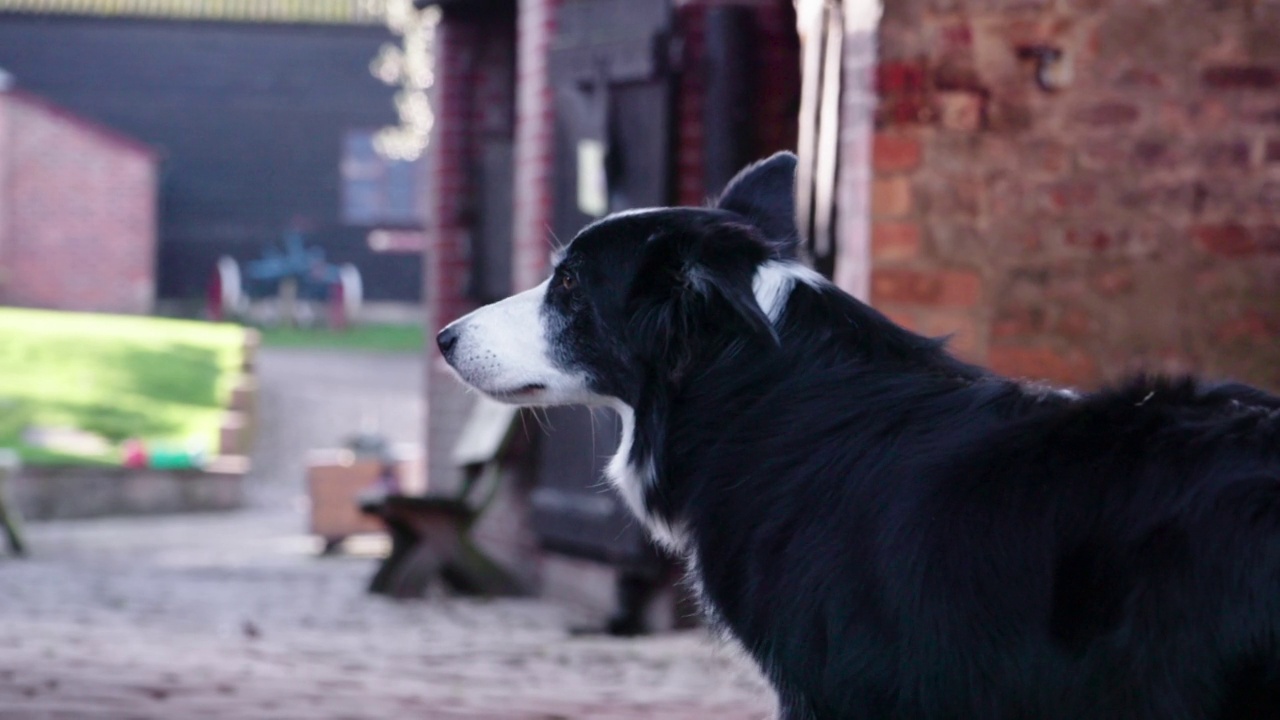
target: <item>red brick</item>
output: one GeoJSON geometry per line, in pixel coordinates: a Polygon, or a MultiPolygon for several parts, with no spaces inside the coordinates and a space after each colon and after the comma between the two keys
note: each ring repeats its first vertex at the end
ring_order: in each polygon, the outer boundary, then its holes
{"type": "Polygon", "coordinates": [[[872,196],[871,200],[873,217],[882,218],[890,218],[906,216],[911,210],[913,204],[911,182],[905,177],[893,177],[891,178],[874,180],[872,186],[872,196]]]}
{"type": "Polygon", "coordinates": [[[873,224],[871,238],[873,260],[881,262],[894,262],[914,259],[920,255],[921,243],[921,232],[918,224],[902,222],[878,222],[873,224]]]}
{"type": "Polygon", "coordinates": [[[1263,226],[1254,228],[1254,239],[1259,251],[1263,253],[1280,253],[1280,226],[1263,226]]]}
{"type": "Polygon", "coordinates": [[[1128,68],[1118,75],[1115,82],[1118,87],[1127,88],[1142,88],[1157,89],[1165,87],[1167,82],[1157,71],[1144,68],[1128,68]]]}
{"type": "Polygon", "coordinates": [[[941,42],[943,51],[952,50],[964,50],[973,45],[973,28],[969,28],[969,23],[964,22],[946,23],[938,32],[938,38],[941,42]]]}
{"type": "Polygon", "coordinates": [[[1048,197],[1051,207],[1060,211],[1083,209],[1090,208],[1095,202],[1097,198],[1097,184],[1089,181],[1066,181],[1049,186],[1048,197]]]}
{"type": "Polygon", "coordinates": [[[1053,329],[1058,335],[1071,340],[1078,340],[1088,336],[1093,332],[1094,323],[1092,317],[1086,312],[1079,308],[1066,308],[1061,311],[1053,329]]]}
{"type": "Polygon", "coordinates": [[[978,360],[978,348],[981,340],[978,330],[978,325],[973,313],[962,311],[929,309],[918,311],[917,322],[914,330],[920,334],[931,337],[949,337],[949,349],[966,359],[974,361],[978,360]]]}
{"type": "Polygon", "coordinates": [[[914,309],[894,308],[886,308],[882,311],[891,321],[900,326],[909,330],[918,331],[918,317],[917,313],[914,309]]]}
{"type": "Polygon", "coordinates": [[[1248,143],[1243,141],[1227,141],[1207,144],[1202,150],[1201,156],[1204,163],[1209,166],[1239,169],[1248,167],[1250,158],[1250,147],[1248,143]]]}
{"type": "Polygon", "coordinates": [[[961,91],[974,93],[980,97],[988,96],[989,91],[971,63],[966,60],[944,58],[933,68],[933,88],[938,91],[961,91]]]}
{"type": "Polygon", "coordinates": [[[1239,224],[1226,224],[1224,225],[1203,225],[1192,227],[1192,233],[1197,241],[1204,249],[1212,254],[1233,257],[1251,255],[1258,251],[1258,245],[1249,229],[1239,224]]]}
{"type": "Polygon", "coordinates": [[[1267,315],[1255,310],[1246,310],[1242,314],[1219,325],[1213,336],[1220,342],[1237,342],[1241,341],[1262,342],[1274,341],[1280,334],[1280,316],[1272,315],[1267,315]]]}
{"type": "Polygon", "coordinates": [[[883,133],[875,133],[873,144],[874,169],[878,172],[891,172],[910,171],[916,169],[920,165],[922,154],[921,144],[918,138],[911,135],[883,133]]]}
{"type": "Polygon", "coordinates": [[[1078,349],[1062,352],[1043,346],[998,345],[991,348],[988,353],[987,364],[994,372],[1011,377],[1044,380],[1072,385],[1089,385],[1099,376],[1096,360],[1078,349]]]}
{"type": "Polygon", "coordinates": [[[1224,65],[1206,68],[1202,73],[1202,81],[1209,88],[1229,90],[1266,90],[1280,86],[1280,73],[1273,67],[1254,65],[1224,65]]]}
{"type": "Polygon", "coordinates": [[[1170,163],[1172,154],[1168,143],[1158,140],[1140,140],[1134,144],[1133,156],[1136,161],[1145,167],[1163,166],[1170,163]]]}
{"type": "Polygon", "coordinates": [[[1045,173],[1051,175],[1061,175],[1069,165],[1070,155],[1066,147],[1063,143],[1053,140],[1037,140],[1023,146],[1023,153],[1020,159],[1020,167],[1045,173]]]}
{"type": "Polygon", "coordinates": [[[1041,307],[1031,306],[1005,308],[1000,311],[993,323],[991,329],[992,337],[1001,339],[1030,336],[1042,333],[1046,328],[1046,320],[1044,311],[1041,307]]]}
{"type": "Polygon", "coordinates": [[[975,132],[982,129],[986,120],[986,98],[982,93],[964,91],[937,92],[936,101],[939,123],[945,129],[960,132],[975,132]]]}
{"type": "Polygon", "coordinates": [[[531,287],[541,280],[547,257],[545,231],[552,220],[544,185],[553,165],[554,121],[546,56],[555,31],[556,0],[534,0],[517,6],[517,69],[520,79],[516,94],[516,152],[523,160],[516,165],[514,208],[515,219],[512,242],[514,289],[531,287]]]}
{"type": "Polygon", "coordinates": [[[1027,103],[1007,97],[993,99],[987,106],[984,129],[992,132],[1007,133],[1017,133],[1030,129],[1034,124],[1035,116],[1031,107],[1027,103]]]}
{"type": "Polygon", "coordinates": [[[1140,117],[1140,110],[1135,104],[1114,101],[1094,104],[1075,111],[1072,115],[1073,120],[1083,125],[1097,127],[1107,127],[1131,124],[1140,117]]]}
{"type": "Polygon", "coordinates": [[[980,301],[982,292],[982,280],[976,272],[957,270],[928,271],[890,268],[878,268],[873,271],[871,281],[871,295],[874,303],[897,303],[946,307],[973,307],[980,301]]]}
{"type": "Polygon", "coordinates": [[[1127,160],[1128,155],[1124,140],[1117,138],[1094,139],[1081,142],[1079,156],[1083,164],[1096,168],[1109,168],[1121,165],[1127,160]]]}
{"type": "Polygon", "coordinates": [[[930,122],[934,114],[922,94],[910,96],[892,96],[882,98],[876,109],[876,124],[880,127],[917,124],[930,122]]]}
{"type": "Polygon", "coordinates": [[[1066,245],[1090,250],[1094,252],[1103,252],[1113,246],[1114,242],[1113,236],[1105,231],[1093,229],[1069,228],[1064,233],[1064,241],[1066,245]]]}
{"type": "Polygon", "coordinates": [[[1269,125],[1275,125],[1280,124],[1280,107],[1274,106],[1261,109],[1249,109],[1244,113],[1244,117],[1250,122],[1269,125]]]}
{"type": "Polygon", "coordinates": [[[1093,280],[1093,286],[1102,294],[1108,296],[1115,296],[1130,292],[1135,287],[1135,274],[1131,268],[1113,268],[1098,273],[1093,280]]]}
{"type": "Polygon", "coordinates": [[[882,62],[876,69],[876,80],[877,92],[882,96],[920,92],[924,90],[926,73],[923,64],[918,62],[899,62],[882,62]]]}

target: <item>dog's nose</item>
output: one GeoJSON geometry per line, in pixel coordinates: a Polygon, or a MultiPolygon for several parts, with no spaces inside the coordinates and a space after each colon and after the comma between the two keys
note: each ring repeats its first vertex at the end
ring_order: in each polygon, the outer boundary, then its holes
{"type": "Polygon", "coordinates": [[[448,360],[452,351],[456,345],[459,337],[459,333],[455,327],[451,325],[442,330],[437,336],[437,343],[440,350],[445,359],[448,360]]]}

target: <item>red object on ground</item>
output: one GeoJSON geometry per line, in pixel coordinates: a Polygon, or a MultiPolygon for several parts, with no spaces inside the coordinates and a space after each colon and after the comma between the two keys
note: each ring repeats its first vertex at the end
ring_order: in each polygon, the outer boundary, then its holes
{"type": "Polygon", "coordinates": [[[223,306],[223,283],[221,274],[216,267],[210,280],[207,290],[207,311],[209,319],[214,322],[220,322],[224,319],[225,309],[223,306]]]}
{"type": "Polygon", "coordinates": [[[331,329],[343,330],[347,328],[349,319],[347,313],[345,290],[343,282],[339,280],[330,284],[328,302],[329,325],[331,329]]]}
{"type": "Polygon", "coordinates": [[[124,442],[123,447],[123,456],[122,463],[125,467],[137,469],[147,467],[148,463],[148,456],[145,446],[141,440],[131,439],[124,442]]]}

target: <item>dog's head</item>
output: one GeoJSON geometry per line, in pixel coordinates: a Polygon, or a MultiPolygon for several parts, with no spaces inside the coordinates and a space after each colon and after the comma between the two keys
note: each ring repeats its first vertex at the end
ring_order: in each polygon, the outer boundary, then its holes
{"type": "Polygon", "coordinates": [[[788,261],[795,256],[797,236],[793,202],[795,157],[783,152],[742,171],[712,208],[667,208],[624,212],[607,217],[583,229],[557,257],[551,277],[539,286],[473,312],[444,328],[437,337],[443,356],[465,382],[497,400],[522,405],[600,404],[620,401],[634,407],[637,394],[652,383],[681,383],[718,356],[777,344],[773,323],[781,303],[782,286],[802,275],[804,268],[788,261]]]}

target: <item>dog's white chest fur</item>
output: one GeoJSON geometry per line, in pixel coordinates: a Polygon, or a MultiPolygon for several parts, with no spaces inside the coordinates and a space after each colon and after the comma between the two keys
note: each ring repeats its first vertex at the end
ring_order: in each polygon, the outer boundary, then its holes
{"type": "MultiPolygon", "coordinates": [[[[620,401],[611,398],[609,403],[618,413],[621,419],[622,429],[620,446],[606,468],[606,474],[634,515],[643,521],[655,540],[677,554],[687,553],[689,548],[686,530],[677,522],[674,526],[648,511],[645,496],[658,482],[657,471],[652,456],[632,457],[635,439],[636,421],[634,409],[620,401]]],[[[768,261],[758,269],[752,285],[756,300],[771,322],[777,323],[797,283],[818,287],[825,281],[820,275],[804,266],[793,262],[768,261]]]]}
{"type": "Polygon", "coordinates": [[[635,436],[635,413],[631,407],[620,401],[613,401],[612,405],[620,416],[622,427],[620,446],[606,468],[606,476],[617,490],[632,513],[644,523],[654,539],[672,552],[681,553],[686,550],[687,538],[683,528],[675,527],[648,511],[644,495],[657,483],[656,470],[652,456],[647,455],[637,460],[632,459],[635,436]]]}

